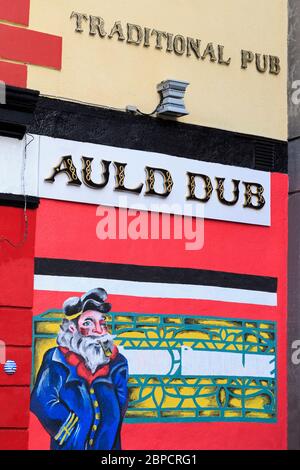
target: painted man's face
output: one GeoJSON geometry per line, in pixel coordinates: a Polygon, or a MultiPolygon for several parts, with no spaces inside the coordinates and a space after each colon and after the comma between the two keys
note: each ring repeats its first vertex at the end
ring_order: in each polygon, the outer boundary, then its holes
{"type": "Polygon", "coordinates": [[[78,329],[82,336],[105,336],[108,332],[105,320],[103,314],[99,312],[95,311],[86,311],[79,317],[78,322],[78,329]]]}

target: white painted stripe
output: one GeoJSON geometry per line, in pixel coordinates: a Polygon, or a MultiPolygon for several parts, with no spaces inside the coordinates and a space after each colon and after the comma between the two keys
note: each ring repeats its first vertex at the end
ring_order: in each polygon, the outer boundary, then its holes
{"type": "Polygon", "coordinates": [[[20,195],[25,192],[28,196],[38,196],[38,182],[39,160],[39,147],[40,137],[35,135],[32,142],[32,137],[28,136],[22,140],[14,139],[12,138],[0,137],[1,152],[0,171],[0,193],[20,195]],[[31,142],[26,151],[26,161],[24,178],[25,186],[24,188],[22,182],[22,177],[25,154],[25,147],[26,143],[31,142]]]}
{"type": "Polygon", "coordinates": [[[163,350],[156,350],[148,349],[150,350],[140,349],[127,349],[120,346],[119,349],[120,353],[124,355],[128,361],[130,375],[160,375],[158,376],[174,375],[174,371],[172,374],[172,357],[170,353],[167,349],[163,350]]]}
{"type": "Polygon", "coordinates": [[[215,376],[219,377],[226,376],[275,378],[275,356],[254,354],[246,354],[244,357],[243,354],[227,352],[201,351],[196,351],[184,346],[182,349],[182,376],[215,376]]]}
{"type": "Polygon", "coordinates": [[[277,294],[275,293],[217,287],[176,284],[136,282],[135,281],[113,280],[103,279],[56,276],[35,275],[34,280],[34,284],[35,290],[48,291],[73,292],[85,292],[89,290],[100,286],[106,290],[109,294],[116,295],[123,295],[136,297],[159,298],[185,299],[200,300],[208,300],[237,303],[256,305],[277,306],[277,294]]]}
{"type": "MultiPolygon", "coordinates": [[[[127,358],[129,365],[129,371],[130,375],[145,375],[172,376],[176,374],[181,366],[181,376],[192,377],[206,376],[221,377],[240,377],[275,378],[275,356],[266,355],[250,354],[243,355],[238,353],[207,351],[196,351],[184,346],[181,350],[181,358],[177,362],[176,366],[172,371],[172,359],[171,352],[167,350],[158,350],[128,349],[123,347],[119,347],[120,352],[127,358]]],[[[174,350],[173,352],[174,356],[178,351],[174,350]]]]}

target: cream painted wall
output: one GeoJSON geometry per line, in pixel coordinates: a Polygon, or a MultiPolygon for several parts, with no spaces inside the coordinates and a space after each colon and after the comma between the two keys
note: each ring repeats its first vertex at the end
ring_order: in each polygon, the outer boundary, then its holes
{"type": "Polygon", "coordinates": [[[31,0],[30,28],[63,36],[63,66],[61,72],[29,65],[28,86],[46,94],[124,109],[127,104],[137,105],[143,112],[152,112],[159,100],[155,85],[167,77],[191,82],[187,91],[186,102],[190,115],[180,120],[184,122],[281,139],[287,139],[287,0],[71,0],[31,0]],[[84,33],[75,33],[75,20],[69,20],[72,11],[102,16],[106,21],[108,33],[115,20],[121,20],[124,25],[128,22],[200,39],[205,43],[212,42],[224,45],[226,55],[233,57],[230,67],[199,60],[194,57],[178,56],[150,47],[137,46],[118,41],[116,37],[110,40],[89,36],[87,25],[84,33]],[[240,49],[280,56],[282,69],[280,75],[260,74],[253,65],[246,71],[241,69],[240,49]]]}

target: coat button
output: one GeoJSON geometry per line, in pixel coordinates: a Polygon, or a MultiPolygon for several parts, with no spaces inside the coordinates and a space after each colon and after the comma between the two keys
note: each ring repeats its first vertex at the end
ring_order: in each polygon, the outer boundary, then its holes
{"type": "Polygon", "coordinates": [[[98,408],[99,406],[99,404],[97,400],[95,400],[94,403],[94,408],[98,408]]]}
{"type": "Polygon", "coordinates": [[[94,441],[93,439],[90,439],[89,444],[91,447],[93,445],[94,441]]]}
{"type": "Polygon", "coordinates": [[[93,431],[96,431],[97,430],[97,426],[95,425],[93,425],[93,429],[92,427],[93,431]]]}
{"type": "Polygon", "coordinates": [[[94,394],[95,392],[94,388],[91,388],[90,391],[91,394],[94,394]]]}

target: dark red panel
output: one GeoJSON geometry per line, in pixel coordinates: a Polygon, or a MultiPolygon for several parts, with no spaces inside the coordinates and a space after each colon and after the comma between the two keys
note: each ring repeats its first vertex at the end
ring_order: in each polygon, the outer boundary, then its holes
{"type": "Polygon", "coordinates": [[[259,423],[219,423],[173,423],[163,424],[159,423],[155,424],[124,425],[122,432],[122,445],[124,450],[236,450],[286,450],[287,446],[285,434],[281,432],[282,427],[287,426],[283,422],[278,425],[259,423]]]}
{"type": "Polygon", "coordinates": [[[28,450],[28,445],[29,435],[28,431],[24,430],[0,430],[0,450],[28,450]]]}
{"type": "MultiPolygon", "coordinates": [[[[138,289],[137,291],[137,297],[133,297],[117,295],[109,295],[109,301],[112,303],[114,312],[129,312],[151,314],[173,314],[177,315],[182,314],[187,315],[220,316],[228,318],[241,318],[257,320],[274,320],[282,318],[281,311],[278,307],[269,307],[257,305],[235,304],[237,303],[211,301],[207,300],[177,299],[162,299],[138,297],[138,289]]],[[[33,311],[35,316],[49,309],[61,309],[63,303],[66,298],[83,294],[76,292],[62,292],[36,291],[35,294],[33,311]]]]}
{"type": "Polygon", "coordinates": [[[6,347],[6,360],[14,360],[17,365],[17,370],[15,374],[9,375],[5,373],[2,364],[0,367],[0,386],[17,386],[30,385],[31,381],[31,363],[32,357],[31,352],[31,348],[18,348],[6,347]]]}
{"type": "Polygon", "coordinates": [[[4,82],[9,85],[21,87],[26,87],[27,83],[27,68],[25,65],[19,64],[10,63],[1,61],[0,64],[0,80],[4,82]]]}
{"type": "Polygon", "coordinates": [[[32,315],[31,310],[27,309],[0,308],[0,339],[5,342],[9,346],[31,346],[32,340],[32,315]]]}
{"type": "Polygon", "coordinates": [[[60,70],[61,69],[62,47],[62,38],[52,35],[30,30],[2,24],[0,24],[0,56],[6,59],[19,61],[21,62],[53,68],[60,70]]]}
{"type": "Polygon", "coordinates": [[[25,25],[27,26],[29,22],[30,0],[0,0],[0,19],[19,24],[25,25]]]}
{"type": "Polygon", "coordinates": [[[50,448],[50,437],[41,424],[36,416],[32,413],[30,413],[30,423],[29,444],[28,449],[31,450],[49,450],[50,448]]]}
{"type": "MultiPolygon", "coordinates": [[[[36,211],[32,210],[27,211],[28,217],[28,237],[23,246],[18,245],[24,238],[24,214],[23,209],[8,207],[0,207],[0,271],[1,287],[0,306],[25,307],[32,307],[33,288],[34,256],[34,245],[35,227],[36,211]],[[6,239],[17,245],[15,248],[3,240],[6,239]]],[[[23,333],[19,332],[20,336],[23,333]]]]}
{"type": "Polygon", "coordinates": [[[28,428],[29,422],[30,387],[5,387],[0,386],[0,401],[1,405],[0,422],[0,428],[28,428]]]}

